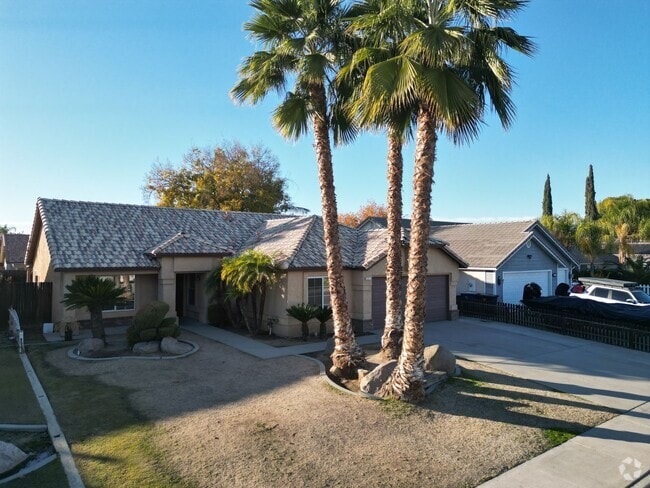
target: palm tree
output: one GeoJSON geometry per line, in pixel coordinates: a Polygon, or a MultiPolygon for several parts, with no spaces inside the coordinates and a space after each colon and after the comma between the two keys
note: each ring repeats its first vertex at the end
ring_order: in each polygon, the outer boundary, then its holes
{"type": "Polygon", "coordinates": [[[507,47],[531,55],[533,48],[529,40],[509,28],[499,27],[501,21],[522,8],[524,1],[472,0],[461,2],[441,0],[414,0],[426,13],[425,19],[413,18],[417,28],[400,42],[397,55],[375,63],[366,71],[357,108],[370,120],[387,120],[395,107],[416,107],[417,125],[411,227],[409,246],[408,275],[403,344],[397,367],[380,394],[409,401],[417,401],[423,397],[423,356],[424,290],[426,279],[432,180],[437,140],[440,132],[444,132],[456,142],[469,141],[477,135],[488,97],[504,128],[508,127],[514,115],[514,106],[510,98],[512,83],[511,69],[499,54],[507,47]]]}
{"type": "Polygon", "coordinates": [[[306,133],[310,122],[313,131],[320,189],[328,276],[335,331],[335,348],[332,356],[333,372],[342,376],[355,376],[357,367],[364,361],[364,354],[356,342],[349,312],[344,281],[332,163],[330,133],[332,129],[336,143],[349,140],[354,134],[354,128],[345,121],[336,90],[330,81],[350,49],[342,24],[345,13],[342,0],[254,0],[250,3],[257,13],[244,26],[254,40],[265,48],[256,52],[245,60],[239,71],[240,79],[231,92],[236,101],[257,103],[273,90],[285,94],[285,98],[274,111],[273,120],[275,127],[285,137],[295,140],[306,133]],[[294,82],[293,92],[285,89],[290,79],[294,82]]]}
{"type": "Polygon", "coordinates": [[[66,307],[66,309],[78,309],[87,308],[90,313],[90,318],[92,333],[93,337],[105,341],[105,335],[103,323],[103,310],[110,308],[125,301],[123,297],[124,289],[116,286],[115,282],[111,279],[98,277],[93,275],[88,275],[75,278],[70,284],[65,287],[67,291],[62,302],[66,307]]]}
{"type": "Polygon", "coordinates": [[[611,248],[611,240],[603,226],[596,221],[584,220],[577,228],[575,238],[578,249],[590,259],[590,272],[593,274],[595,267],[595,259],[606,252],[611,248]]]}
{"type": "Polygon", "coordinates": [[[0,225],[0,234],[8,234],[15,230],[15,227],[13,227],[6,225],[0,225]]]}
{"type": "Polygon", "coordinates": [[[240,298],[250,298],[252,303],[253,320],[251,325],[246,316],[240,308],[246,325],[251,335],[256,335],[262,322],[267,290],[269,286],[277,282],[282,271],[276,263],[274,258],[262,252],[254,250],[248,250],[235,258],[223,258],[220,275],[221,279],[228,288],[227,297],[236,301],[240,298]]]}
{"type": "Polygon", "coordinates": [[[314,316],[319,322],[319,339],[325,339],[327,334],[326,328],[326,324],[332,317],[332,308],[326,305],[321,307],[318,307],[314,316]]]}
{"type": "Polygon", "coordinates": [[[619,264],[624,264],[631,252],[630,242],[637,233],[639,226],[639,217],[635,200],[629,195],[618,197],[610,197],[602,201],[598,209],[603,223],[607,226],[611,236],[616,238],[618,246],[618,256],[619,264]]]}
{"type": "MultiPolygon", "coordinates": [[[[417,104],[399,104],[386,109],[379,119],[373,119],[371,114],[363,110],[363,94],[357,89],[349,103],[350,110],[357,119],[360,126],[372,128],[386,128],[388,145],[387,162],[387,228],[388,232],[386,266],[386,312],[384,330],[381,341],[383,354],[392,359],[398,359],[401,348],[404,318],[402,296],[402,229],[401,225],[402,211],[403,144],[412,137],[417,104]]],[[[424,20],[425,10],[416,0],[366,0],[355,5],[351,12],[352,16],[349,31],[360,38],[361,48],[356,51],[351,60],[340,72],[340,76],[347,80],[354,79],[357,84],[363,80],[368,69],[374,64],[399,55],[399,46],[406,36],[417,28],[417,22],[424,20]]]]}
{"type": "Polygon", "coordinates": [[[309,335],[308,322],[317,316],[318,312],[318,307],[310,304],[305,304],[303,303],[299,305],[294,305],[286,309],[287,314],[291,317],[301,322],[301,328],[302,338],[305,342],[309,335]]]}

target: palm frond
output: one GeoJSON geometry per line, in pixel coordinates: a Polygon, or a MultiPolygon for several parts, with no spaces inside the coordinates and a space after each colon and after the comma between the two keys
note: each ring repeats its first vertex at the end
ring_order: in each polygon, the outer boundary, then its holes
{"type": "Polygon", "coordinates": [[[284,100],[273,112],[273,124],[283,137],[294,140],[308,132],[308,126],[310,114],[309,103],[304,95],[288,92],[284,100]]]}

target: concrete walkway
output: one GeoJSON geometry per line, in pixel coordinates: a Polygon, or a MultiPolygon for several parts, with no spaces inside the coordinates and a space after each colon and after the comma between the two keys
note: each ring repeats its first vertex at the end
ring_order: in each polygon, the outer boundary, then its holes
{"type": "MultiPolygon", "coordinates": [[[[503,324],[463,318],[458,321],[427,324],[425,328],[425,344],[443,344],[460,357],[490,365],[513,375],[534,381],[620,411],[621,415],[483,484],[481,488],[595,488],[650,487],[650,354],[568,337],[552,333],[503,324]]],[[[249,338],[199,323],[186,323],[182,328],[264,359],[324,350],[324,342],[277,348],[263,344],[249,338]]],[[[381,336],[375,334],[357,338],[361,345],[379,342],[381,336]]]]}

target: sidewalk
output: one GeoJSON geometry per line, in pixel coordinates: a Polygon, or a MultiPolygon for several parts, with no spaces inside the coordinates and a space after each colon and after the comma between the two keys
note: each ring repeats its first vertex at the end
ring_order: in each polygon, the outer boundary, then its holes
{"type": "MultiPolygon", "coordinates": [[[[650,487],[650,354],[527,328],[470,319],[461,319],[456,321],[431,323],[425,326],[425,345],[442,344],[460,357],[490,365],[506,372],[620,411],[621,415],[483,484],[481,488],[628,488],[650,487]]],[[[278,348],[259,343],[249,338],[199,323],[183,324],[184,329],[228,345],[246,353],[265,359],[314,352],[324,349],[324,342],[278,348]]],[[[357,338],[361,345],[379,342],[380,336],[375,334],[357,338]]]]}

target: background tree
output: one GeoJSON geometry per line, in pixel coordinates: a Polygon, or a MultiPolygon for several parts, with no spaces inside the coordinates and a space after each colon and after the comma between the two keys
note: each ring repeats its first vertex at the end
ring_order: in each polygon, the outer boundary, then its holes
{"type": "Polygon", "coordinates": [[[590,270],[593,275],[595,268],[595,259],[607,252],[611,249],[611,239],[602,225],[596,222],[584,220],[576,229],[576,243],[578,248],[590,261],[590,270]]]}
{"type": "Polygon", "coordinates": [[[547,173],[547,177],[545,182],[544,189],[542,207],[542,217],[553,216],[553,205],[552,201],[551,184],[550,177],[547,173]]]}
{"type": "Polygon", "coordinates": [[[639,210],[645,207],[641,204],[630,195],[615,197],[609,197],[600,202],[598,209],[600,215],[600,219],[611,237],[616,239],[618,250],[618,254],[619,264],[624,264],[626,260],[631,254],[631,248],[630,243],[638,238],[638,233],[640,225],[644,218],[649,216],[643,216],[639,214],[639,210]]]}
{"type": "Polygon", "coordinates": [[[286,179],[279,176],[279,163],[269,150],[262,146],[245,147],[237,142],[225,142],[221,147],[201,149],[194,147],[184,156],[180,167],[176,168],[169,163],[164,164],[156,163],[146,177],[144,189],[146,194],[155,196],[158,205],[162,206],[273,213],[285,211],[292,208],[290,199],[286,191],[286,179]]]}
{"type": "Polygon", "coordinates": [[[0,234],[8,234],[14,231],[15,231],[15,227],[13,227],[6,225],[0,225],[0,234]]]}
{"type": "Polygon", "coordinates": [[[565,211],[561,214],[542,217],[541,222],[567,249],[573,249],[576,245],[576,232],[578,227],[583,221],[577,213],[565,211]]]}
{"type": "Polygon", "coordinates": [[[599,219],[599,213],[597,207],[595,196],[595,188],[594,181],[593,168],[591,164],[589,166],[589,172],[586,180],[585,193],[585,220],[593,222],[599,219]]]}
{"type": "Polygon", "coordinates": [[[222,259],[220,276],[226,286],[231,290],[230,297],[250,299],[253,316],[252,323],[248,321],[245,312],[243,312],[244,321],[251,335],[256,335],[259,331],[263,318],[267,289],[278,281],[282,271],[276,263],[274,258],[262,252],[254,250],[248,250],[236,257],[222,259]]]}
{"type": "Polygon", "coordinates": [[[339,214],[338,219],[339,223],[351,227],[355,228],[366,219],[370,217],[386,217],[388,211],[386,205],[377,204],[374,200],[370,200],[359,208],[356,212],[342,213],[339,214]]]}
{"type": "Polygon", "coordinates": [[[116,286],[113,280],[92,275],[77,277],[70,284],[65,287],[67,291],[64,295],[63,303],[67,309],[78,309],[87,308],[90,313],[90,318],[92,333],[93,337],[105,341],[105,333],[103,323],[103,310],[110,308],[125,301],[123,297],[124,289],[116,286]]]}
{"type": "Polygon", "coordinates": [[[337,71],[353,48],[345,34],[344,20],[347,15],[342,0],[256,0],[251,3],[256,13],[243,27],[261,49],[245,59],[239,70],[239,80],[230,93],[236,101],[256,104],[270,92],[285,93],[284,98],[273,113],[273,124],[284,137],[296,139],[305,134],[310,126],[313,131],[319,181],[328,277],[335,334],[335,348],[332,354],[333,372],[341,376],[356,376],[356,369],[366,358],[356,341],[349,312],[344,281],[333,170],[330,132],[334,137],[334,142],[345,142],[355,135],[354,127],[349,124],[341,107],[341,90],[334,86],[333,81],[337,71]],[[294,90],[288,92],[287,85],[291,81],[294,90]]]}

